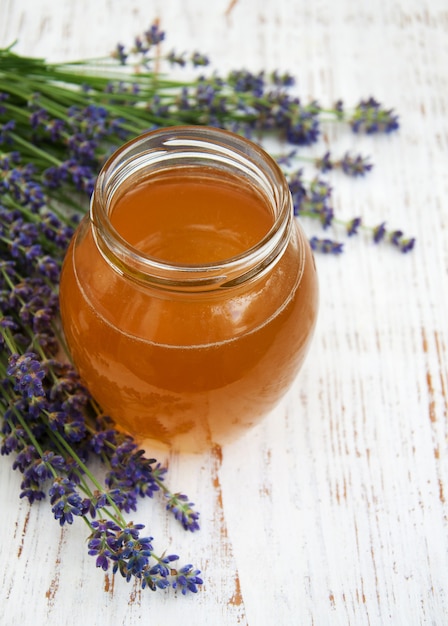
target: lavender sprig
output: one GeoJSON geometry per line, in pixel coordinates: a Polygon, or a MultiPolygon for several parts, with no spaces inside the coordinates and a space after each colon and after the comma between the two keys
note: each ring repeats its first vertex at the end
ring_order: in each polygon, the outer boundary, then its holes
{"type": "MultiPolygon", "coordinates": [[[[329,109],[314,100],[303,102],[294,91],[294,78],[288,74],[233,70],[223,77],[216,73],[202,74],[189,81],[174,81],[163,73],[163,63],[207,67],[209,59],[196,52],[189,55],[171,52],[163,56],[161,46],[167,37],[155,22],[129,48],[120,43],[111,57],[118,63],[139,69],[135,74],[114,71],[112,59],[86,60],[62,64],[49,64],[43,60],[15,55],[11,48],[0,50],[0,144],[6,148],[3,157],[6,171],[10,170],[9,162],[19,153],[54,199],[67,201],[66,190],[71,186],[88,194],[92,191],[96,173],[113,147],[153,126],[184,124],[208,124],[236,131],[257,140],[260,133],[273,133],[297,146],[284,161],[310,160],[299,149],[315,143],[320,139],[322,124],[330,120],[347,124],[354,132],[389,133],[398,128],[398,117],[394,111],[386,108],[373,98],[361,100],[352,111],[339,100],[329,109]]],[[[328,151],[323,157],[311,159],[322,172],[337,168],[353,178],[363,176],[374,167],[368,158],[347,153],[342,158],[334,158],[328,151]]],[[[332,210],[316,210],[315,201],[312,209],[306,211],[308,217],[318,218],[326,229],[333,220],[332,210]]],[[[24,193],[14,179],[4,175],[4,184],[10,185],[18,202],[24,193]]],[[[37,204],[41,201],[38,184],[33,190],[29,184],[27,191],[37,204]]],[[[21,177],[30,177],[30,172],[25,169],[21,177]]]]}
{"type": "MultiPolygon", "coordinates": [[[[310,180],[305,179],[303,168],[292,172],[286,172],[287,179],[292,198],[295,215],[301,218],[311,218],[319,220],[324,230],[332,226],[342,226],[348,236],[351,237],[362,232],[368,233],[372,241],[377,244],[383,241],[390,244],[403,253],[411,252],[415,244],[415,237],[406,237],[400,229],[388,230],[385,221],[374,227],[365,225],[359,216],[346,220],[336,217],[332,205],[332,188],[327,181],[320,177],[315,177],[310,180]]],[[[344,250],[343,244],[332,240],[327,237],[321,238],[315,236],[310,239],[311,248],[317,252],[339,254],[344,250]]]]}
{"type": "Polygon", "coordinates": [[[399,128],[399,123],[397,114],[391,109],[386,109],[376,100],[372,96],[366,100],[361,100],[355,109],[353,113],[349,116],[348,120],[351,127],[354,132],[364,132],[370,134],[383,132],[387,133],[391,133],[399,128]]]}
{"type": "Polygon", "coordinates": [[[372,170],[373,166],[368,157],[365,157],[359,154],[353,155],[348,152],[340,159],[333,159],[329,151],[327,151],[322,157],[314,160],[316,167],[323,173],[336,169],[339,169],[347,175],[353,177],[362,177],[368,172],[372,170]]]}
{"type": "Polygon", "coordinates": [[[188,497],[184,494],[180,493],[173,494],[165,490],[165,495],[169,499],[165,509],[172,511],[176,519],[181,522],[182,526],[186,530],[194,531],[199,529],[198,519],[199,517],[197,512],[193,509],[194,503],[190,502],[188,497]]]}
{"type": "Polygon", "coordinates": [[[310,243],[312,250],[320,252],[327,254],[337,255],[343,253],[343,244],[340,242],[332,240],[328,238],[319,238],[314,236],[310,239],[310,243]]]}
{"type": "MultiPolygon", "coordinates": [[[[130,507],[125,503],[130,494],[153,495],[155,482],[161,484],[163,472],[157,472],[155,480],[151,475],[153,460],[144,459],[142,451],[136,451],[137,446],[127,436],[118,448],[115,441],[123,436],[109,432],[102,438],[115,452],[109,457],[116,476],[120,473],[127,478],[125,487],[104,489],[86,465],[90,448],[98,446],[98,437],[88,437],[89,426],[86,422],[82,438],[60,433],[63,426],[59,420],[64,411],[57,411],[59,419],[50,419],[55,415],[54,386],[50,382],[53,372],[50,364],[41,362],[35,353],[11,354],[2,386],[5,393],[2,399],[5,410],[2,431],[2,454],[17,453],[13,468],[21,471],[23,476],[21,497],[27,497],[31,502],[44,499],[48,491],[53,514],[60,525],[72,524],[75,517],[82,517],[91,529],[88,545],[90,555],[96,556],[96,565],[106,571],[113,562],[113,573],[119,572],[128,581],[135,577],[143,587],[155,590],[169,587],[180,588],[183,594],[189,591],[196,592],[202,581],[199,570],[193,570],[191,564],[176,570],[171,563],[178,560],[178,555],[158,556],[152,546],[152,537],[141,537],[140,532],[145,526],[126,522],[121,512],[130,507]],[[145,475],[131,476],[129,465],[135,469],[136,465],[145,469],[145,475]],[[125,448],[128,464],[123,463],[123,448],[125,448]]],[[[175,517],[181,520],[184,528],[193,530],[190,524],[176,512],[175,517]]],[[[189,509],[190,518],[195,520],[195,529],[199,528],[197,522],[198,514],[189,509]]],[[[70,392],[77,392],[73,387],[73,377],[71,377],[70,392]]],[[[82,405],[87,400],[82,389],[82,405]]],[[[61,386],[58,380],[58,393],[61,394],[61,386]]]]}
{"type": "Polygon", "coordinates": [[[286,154],[276,158],[279,165],[287,169],[292,167],[298,161],[302,161],[314,164],[317,169],[323,173],[339,169],[348,176],[355,177],[362,177],[368,172],[372,170],[373,166],[368,157],[365,157],[359,154],[353,155],[347,152],[342,158],[334,159],[328,150],[322,157],[307,157],[299,154],[296,148],[286,154]]]}
{"type": "MultiPolygon", "coordinates": [[[[161,55],[159,48],[166,34],[155,24],[129,48],[119,44],[112,56],[119,64],[135,66],[139,71],[128,75],[114,71],[109,59],[50,65],[43,60],[16,55],[10,48],[0,50],[0,117],[5,115],[5,122],[0,127],[0,141],[4,143],[23,138],[36,147],[43,144],[50,149],[49,156],[59,160],[58,148],[62,140],[64,148],[68,145],[73,156],[89,161],[99,156],[104,146],[103,140],[109,135],[135,135],[154,125],[205,124],[218,126],[253,136],[260,132],[273,132],[293,145],[308,146],[317,142],[321,135],[321,126],[329,120],[347,124],[356,132],[390,132],[398,127],[398,117],[392,110],[383,108],[375,99],[361,100],[352,113],[344,111],[340,102],[327,109],[315,100],[305,102],[295,95],[293,78],[288,74],[233,70],[223,77],[216,73],[202,74],[189,81],[173,81],[159,70],[160,65],[187,65],[186,56],[171,52],[165,56],[161,55]],[[76,127],[77,115],[85,119],[85,128],[76,127]],[[67,116],[68,102],[71,107],[67,116]],[[88,119],[93,112],[93,120],[88,119]]],[[[187,61],[195,68],[209,66],[209,59],[195,51],[187,61]]],[[[34,156],[45,157],[45,150],[41,155],[34,149],[34,156]]]]}
{"type": "Polygon", "coordinates": [[[88,543],[89,554],[96,557],[96,565],[107,572],[111,563],[113,573],[119,572],[128,582],[133,578],[137,579],[143,588],[148,587],[152,590],[165,589],[170,586],[175,589],[180,589],[183,596],[189,591],[197,594],[198,588],[203,582],[199,570],[194,570],[190,564],[176,570],[171,564],[180,558],[176,555],[157,557],[153,553],[152,537],[141,537],[140,532],[145,527],[141,525],[127,524],[124,528],[111,520],[102,519],[91,522],[92,531],[88,543]]]}
{"type": "MultiPolygon", "coordinates": [[[[166,567],[179,557],[160,557],[142,541],[129,553],[130,543],[123,541],[129,527],[122,514],[136,510],[139,497],[153,497],[158,490],[171,494],[164,482],[166,470],[153,459],[147,459],[132,439],[114,429],[109,419],[101,414],[72,366],[59,356],[63,341],[59,334],[57,288],[62,260],[78,220],[69,215],[61,216],[53,209],[42,185],[36,179],[35,167],[22,167],[20,158],[4,152],[0,174],[0,341],[2,349],[0,361],[0,410],[2,417],[0,436],[0,454],[15,456],[13,467],[23,474],[20,496],[31,503],[49,498],[52,513],[60,525],[72,524],[77,517],[83,517],[94,535],[96,518],[108,518],[120,529],[123,548],[114,556],[114,570],[138,579],[141,584],[152,589],[170,587],[192,590],[200,585],[199,573],[191,573],[186,579],[184,568],[166,567]],[[106,468],[104,485],[89,471],[88,460],[93,455],[100,459],[106,468]],[[189,582],[182,587],[178,580],[189,582]]],[[[198,528],[198,513],[191,510],[191,531],[198,528]]],[[[104,558],[98,565],[105,566],[104,558]]]]}

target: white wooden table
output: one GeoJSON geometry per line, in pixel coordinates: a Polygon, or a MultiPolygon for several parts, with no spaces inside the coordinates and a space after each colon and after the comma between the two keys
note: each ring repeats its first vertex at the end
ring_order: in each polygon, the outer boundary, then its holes
{"type": "Polygon", "coordinates": [[[0,46],[19,38],[18,51],[59,60],[101,55],[113,49],[117,41],[130,42],[156,18],[167,32],[167,49],[208,52],[217,68],[288,69],[298,77],[300,95],[330,104],[339,97],[351,105],[371,95],[400,112],[401,130],[392,136],[359,138],[345,130],[328,129],[327,137],[335,151],[358,150],[371,155],[375,170],[360,182],[334,176],[335,208],[341,216],[363,215],[372,225],[384,220],[418,238],[416,250],[407,256],[360,239],[350,240],[341,258],[317,256],[321,288],[321,312],[312,351],[301,374],[278,409],[246,437],[223,450],[223,455],[169,456],[170,485],[189,494],[201,512],[201,532],[187,535],[164,511],[162,501],[144,501],[133,519],[145,523],[156,538],[156,548],[174,550],[203,570],[205,585],[199,594],[186,597],[140,590],[95,568],[93,558],[87,555],[85,526],[81,521],[61,530],[46,503],[31,506],[18,498],[20,475],[11,471],[11,459],[0,457],[0,621],[1,625],[134,625],[169,626],[180,623],[206,625],[381,625],[448,624],[447,501],[448,497],[447,414],[448,320],[448,0],[315,0],[213,0],[126,0],[0,0],[0,46]]]}

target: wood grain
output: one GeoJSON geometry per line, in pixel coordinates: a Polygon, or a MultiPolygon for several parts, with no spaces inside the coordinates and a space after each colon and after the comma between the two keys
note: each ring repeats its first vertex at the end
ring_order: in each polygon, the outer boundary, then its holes
{"type": "MultiPolygon", "coordinates": [[[[333,175],[335,210],[347,218],[358,214],[374,226],[384,220],[418,238],[416,250],[407,257],[363,239],[349,241],[341,258],[317,257],[321,289],[321,311],[313,348],[301,374],[282,403],[259,427],[232,445],[200,456],[167,456],[172,486],[189,494],[202,512],[202,530],[188,536],[165,516],[162,501],[142,502],[137,518],[149,526],[159,549],[170,548],[203,569],[206,582],[199,595],[179,599],[163,593],[150,594],[98,570],[87,553],[85,528],[79,523],[61,531],[46,504],[30,506],[18,498],[20,477],[11,471],[11,459],[0,458],[0,501],[2,524],[0,594],[1,626],[33,623],[39,626],[86,624],[90,626],[186,623],[232,625],[440,625],[448,623],[447,569],[448,245],[448,6],[445,0],[378,0],[374,3],[351,0],[191,1],[183,3],[161,1],[67,0],[1,0],[0,46],[18,38],[17,50],[56,60],[100,55],[113,49],[117,41],[129,42],[157,17],[168,34],[167,49],[190,50],[197,48],[211,56],[217,68],[288,69],[298,76],[298,93],[330,104],[340,96],[349,106],[372,94],[400,113],[401,132],[387,137],[359,137],[329,124],[316,154],[328,145],[338,154],[353,149],[370,155],[376,166],[367,179],[356,181],[333,175]]],[[[315,226],[303,223],[311,235],[315,226]]]]}

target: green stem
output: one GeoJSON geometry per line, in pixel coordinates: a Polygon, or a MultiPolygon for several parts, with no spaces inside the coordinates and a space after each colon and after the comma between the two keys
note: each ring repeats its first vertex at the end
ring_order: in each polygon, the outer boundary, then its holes
{"type": "MultiPolygon", "coordinates": [[[[10,328],[1,327],[1,334],[4,341],[7,347],[10,352],[10,354],[13,354],[17,352],[17,350],[11,333],[9,329],[10,328]]],[[[0,319],[0,321],[4,319],[4,318],[3,314],[0,319]]]]}
{"type": "MultiPolygon", "coordinates": [[[[16,409],[13,403],[11,401],[10,406],[12,406],[14,413],[22,427],[25,431],[29,439],[38,453],[42,461],[44,457],[44,453],[39,443],[20,412],[16,409]]],[[[54,478],[58,478],[58,474],[51,464],[45,462],[45,464],[50,470],[54,478]]]]}
{"type": "Polygon", "coordinates": [[[72,457],[78,466],[85,474],[99,492],[105,495],[109,504],[114,511],[117,518],[120,522],[123,528],[126,527],[126,522],[120,510],[109,494],[105,491],[100,483],[81,459],[60,433],[56,431],[55,435],[60,443],[68,454],[72,457]]]}
{"type": "Polygon", "coordinates": [[[19,145],[20,145],[33,154],[42,158],[48,162],[53,164],[57,166],[60,166],[62,162],[48,152],[42,150],[35,145],[25,140],[14,132],[10,132],[9,134],[14,141],[19,145]]]}

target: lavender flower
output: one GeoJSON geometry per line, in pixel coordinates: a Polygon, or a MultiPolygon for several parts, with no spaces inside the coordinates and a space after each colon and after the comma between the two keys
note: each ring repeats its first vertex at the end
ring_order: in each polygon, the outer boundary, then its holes
{"type": "Polygon", "coordinates": [[[363,176],[374,167],[368,158],[361,155],[352,155],[347,152],[343,158],[336,160],[331,158],[331,154],[328,150],[322,157],[316,159],[315,162],[316,167],[323,173],[327,172],[334,169],[341,169],[347,176],[358,177],[363,176]]]}
{"type": "Polygon", "coordinates": [[[191,56],[191,62],[194,68],[195,67],[203,67],[207,66],[211,63],[210,62],[209,58],[205,55],[201,53],[196,51],[191,56]]]}
{"type": "Polygon", "coordinates": [[[415,244],[415,238],[406,238],[401,230],[387,231],[386,225],[384,222],[373,228],[373,241],[377,244],[382,241],[387,241],[403,253],[407,253],[411,251],[415,244]]]}
{"type": "Polygon", "coordinates": [[[350,126],[354,132],[364,132],[371,134],[381,132],[389,133],[399,128],[398,115],[391,109],[386,109],[377,101],[371,97],[369,99],[360,101],[355,110],[349,119],[350,126]]]}
{"type": "Polygon", "coordinates": [[[323,227],[326,228],[332,224],[334,216],[333,210],[329,203],[331,199],[332,189],[330,185],[324,180],[320,178],[315,178],[310,182],[307,203],[308,210],[318,216],[323,227]]]}
{"type": "Polygon", "coordinates": [[[125,65],[128,57],[128,55],[125,49],[124,45],[118,43],[114,51],[111,56],[116,59],[118,60],[121,65],[125,65]]]}
{"type": "Polygon", "coordinates": [[[319,238],[314,236],[310,239],[310,243],[312,250],[321,252],[325,254],[329,254],[338,255],[343,252],[343,244],[339,242],[326,238],[319,238]]]}
{"type": "Polygon", "coordinates": [[[176,53],[176,51],[172,50],[167,56],[167,60],[172,66],[176,66],[183,67],[186,65],[185,53],[176,53]]]}
{"type": "Polygon", "coordinates": [[[40,363],[37,359],[37,355],[30,352],[22,355],[12,354],[9,360],[9,365],[6,373],[14,379],[14,389],[18,391],[29,399],[35,397],[44,397],[44,392],[42,383],[45,373],[40,363]]]}
{"type": "Polygon", "coordinates": [[[258,74],[254,74],[246,70],[232,70],[229,74],[227,78],[229,84],[234,88],[235,92],[246,93],[250,93],[256,97],[260,97],[264,94],[265,82],[264,72],[259,72],[258,74]]]}
{"type": "Polygon", "coordinates": [[[162,479],[164,471],[153,473],[153,466],[156,460],[145,458],[143,451],[138,449],[137,444],[128,437],[124,441],[115,446],[110,458],[110,464],[111,468],[106,475],[105,481],[109,488],[114,490],[113,494],[118,506],[126,510],[133,510],[138,496],[147,496],[152,497],[154,493],[160,489],[159,483],[162,479]]]}
{"type": "Polygon", "coordinates": [[[347,222],[346,229],[348,236],[352,236],[357,234],[362,223],[362,221],[360,217],[357,217],[353,218],[347,222]]]}
{"type": "Polygon", "coordinates": [[[316,159],[315,163],[317,168],[318,169],[323,173],[325,173],[333,169],[334,165],[335,165],[331,158],[331,154],[328,150],[323,156],[323,157],[316,159]]]}
{"type": "Polygon", "coordinates": [[[309,146],[317,141],[320,134],[320,126],[318,117],[319,109],[315,104],[305,107],[298,105],[296,110],[286,129],[287,140],[293,144],[309,146]]]}
{"type": "Polygon", "coordinates": [[[52,511],[56,520],[58,520],[61,526],[73,523],[74,516],[83,516],[83,504],[82,499],[78,492],[75,484],[67,478],[57,478],[49,490],[50,502],[52,505],[52,511]]]}
{"type": "Polygon", "coordinates": [[[415,244],[415,238],[408,238],[400,237],[400,238],[396,245],[398,246],[399,250],[403,253],[407,253],[411,251],[414,248],[415,244]]]}
{"type": "Polygon", "coordinates": [[[15,128],[15,120],[10,120],[0,126],[0,144],[12,144],[13,142],[12,132],[15,128]]]}
{"type": "Polygon", "coordinates": [[[199,575],[201,573],[199,570],[195,570],[192,565],[188,565],[183,567],[176,576],[176,580],[173,584],[173,588],[180,588],[183,595],[184,595],[189,591],[197,594],[199,584],[200,586],[203,582],[199,575]]]}
{"type": "Polygon", "coordinates": [[[363,157],[360,155],[352,156],[347,152],[340,163],[341,168],[347,175],[355,177],[364,176],[366,172],[370,171],[374,166],[369,162],[367,158],[363,157]]]}
{"type": "MultiPolygon", "coordinates": [[[[39,457],[37,451],[33,445],[29,444],[23,446],[19,453],[17,454],[15,459],[13,463],[13,469],[19,469],[23,474],[39,457]]],[[[25,432],[22,429],[21,433],[25,432]]]]}
{"type": "Polygon", "coordinates": [[[188,591],[196,593],[203,581],[199,576],[200,570],[194,570],[192,565],[187,565],[178,570],[172,567],[172,563],[178,560],[178,555],[168,555],[160,559],[154,555],[152,543],[153,537],[141,537],[140,532],[145,526],[129,524],[124,528],[109,520],[92,521],[92,532],[89,538],[88,546],[90,555],[96,557],[96,565],[107,572],[111,564],[114,573],[118,572],[128,581],[133,577],[139,580],[143,589],[147,586],[154,591],[158,588],[163,589],[171,585],[175,589],[180,588],[184,596],[188,591]]]}
{"type": "Polygon", "coordinates": [[[297,149],[292,149],[294,150],[290,150],[285,154],[281,156],[276,159],[278,164],[283,167],[289,168],[290,167],[294,164],[296,156],[297,156],[297,149]]]}
{"type": "Polygon", "coordinates": [[[299,170],[289,176],[288,183],[292,197],[295,215],[311,217],[319,219],[323,227],[326,228],[331,225],[334,219],[334,212],[330,203],[331,201],[332,189],[328,182],[320,178],[315,178],[307,183],[304,178],[303,170],[299,170]]]}
{"type": "Polygon", "coordinates": [[[176,519],[181,522],[184,529],[193,532],[199,529],[198,519],[199,517],[198,513],[193,510],[194,503],[190,502],[187,496],[180,493],[174,494],[166,494],[169,499],[166,509],[172,511],[176,519]]]}
{"type": "Polygon", "coordinates": [[[295,216],[299,215],[303,212],[306,200],[308,196],[308,192],[304,178],[304,174],[302,169],[300,169],[295,172],[289,175],[288,179],[288,185],[291,193],[295,216]]]}
{"type": "Polygon", "coordinates": [[[334,110],[338,119],[343,119],[344,113],[344,105],[342,100],[338,99],[334,104],[334,110]]]}
{"type": "Polygon", "coordinates": [[[373,229],[373,241],[378,244],[381,240],[385,238],[386,234],[386,226],[384,222],[383,222],[377,226],[373,229]]]}
{"type": "Polygon", "coordinates": [[[158,24],[155,21],[144,34],[145,39],[149,46],[154,46],[160,44],[165,38],[165,32],[160,29],[158,24]]]}
{"type": "Polygon", "coordinates": [[[295,77],[288,72],[280,72],[279,70],[275,70],[270,74],[270,79],[273,84],[278,87],[290,87],[295,85],[295,77]]]}
{"type": "Polygon", "coordinates": [[[102,568],[105,572],[109,568],[110,560],[113,554],[115,536],[121,529],[116,523],[110,520],[100,520],[91,522],[92,533],[89,538],[88,547],[90,556],[96,556],[96,566],[102,568]]]}

